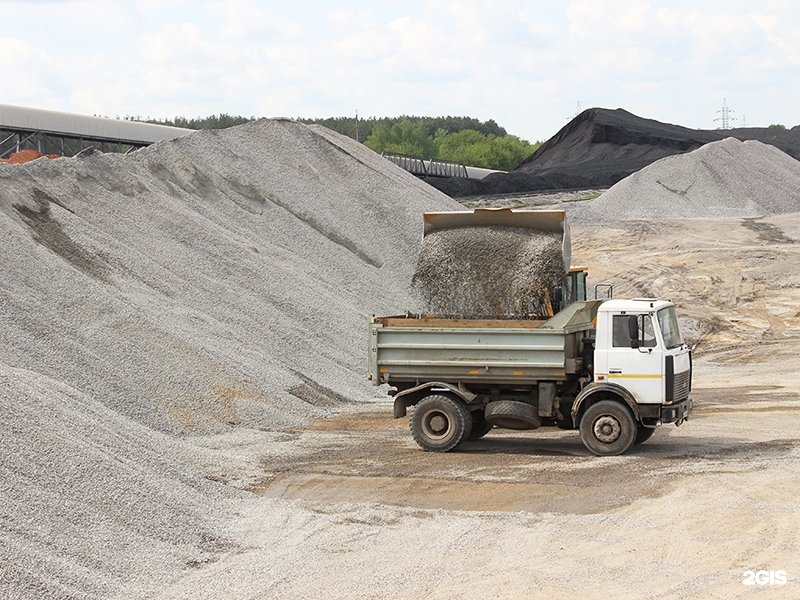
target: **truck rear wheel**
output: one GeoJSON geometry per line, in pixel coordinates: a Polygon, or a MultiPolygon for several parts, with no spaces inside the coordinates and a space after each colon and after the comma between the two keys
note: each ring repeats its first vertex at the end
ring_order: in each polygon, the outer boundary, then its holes
{"type": "Polygon", "coordinates": [[[600,456],[610,456],[623,454],[632,446],[637,435],[637,424],[627,407],[619,402],[611,400],[602,400],[591,406],[586,410],[580,422],[580,434],[582,441],[587,449],[594,454],[600,456]]]}
{"type": "Polygon", "coordinates": [[[470,411],[464,403],[453,397],[441,394],[433,394],[424,398],[416,405],[410,420],[410,428],[412,436],[416,443],[426,451],[445,452],[452,450],[463,442],[469,434],[472,427],[472,423],[470,411]]]}
{"type": "Polygon", "coordinates": [[[472,426],[468,438],[469,441],[474,441],[483,437],[493,429],[493,425],[486,421],[483,411],[474,411],[471,413],[472,421],[472,426]]]}

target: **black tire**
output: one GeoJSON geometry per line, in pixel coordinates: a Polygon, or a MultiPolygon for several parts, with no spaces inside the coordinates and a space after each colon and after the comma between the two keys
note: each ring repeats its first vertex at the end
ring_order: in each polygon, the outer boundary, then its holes
{"type": "Polygon", "coordinates": [[[446,452],[452,450],[465,441],[472,427],[470,411],[462,401],[454,397],[440,394],[433,394],[422,399],[416,406],[410,418],[410,428],[412,436],[418,445],[426,451],[437,452],[446,452]]]}
{"type": "Polygon", "coordinates": [[[541,418],[539,417],[537,408],[529,404],[523,402],[503,400],[491,402],[486,406],[485,413],[485,420],[495,426],[508,429],[521,430],[535,429],[541,426],[541,418]]]}
{"type": "Polygon", "coordinates": [[[490,423],[486,421],[483,411],[474,411],[471,413],[472,419],[472,427],[468,437],[468,441],[474,441],[483,437],[491,431],[494,426],[490,423]]]}
{"type": "Polygon", "coordinates": [[[633,445],[637,434],[637,424],[628,408],[620,402],[609,400],[602,400],[589,407],[582,416],[580,423],[580,434],[582,442],[589,451],[598,456],[611,456],[623,454],[633,445]]]}
{"type": "Polygon", "coordinates": [[[644,443],[652,437],[656,430],[655,428],[646,427],[642,425],[638,425],[637,435],[634,441],[634,445],[638,445],[644,443]]]}
{"type": "Polygon", "coordinates": [[[571,430],[575,429],[572,419],[566,419],[556,418],[556,425],[559,429],[566,430],[571,430]]]}

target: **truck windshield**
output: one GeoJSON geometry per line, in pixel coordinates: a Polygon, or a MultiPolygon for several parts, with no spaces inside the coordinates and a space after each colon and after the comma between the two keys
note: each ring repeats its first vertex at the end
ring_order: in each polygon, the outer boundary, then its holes
{"type": "Polygon", "coordinates": [[[678,324],[677,316],[674,307],[662,308],[657,313],[658,321],[666,348],[671,349],[681,346],[683,343],[678,324]]]}

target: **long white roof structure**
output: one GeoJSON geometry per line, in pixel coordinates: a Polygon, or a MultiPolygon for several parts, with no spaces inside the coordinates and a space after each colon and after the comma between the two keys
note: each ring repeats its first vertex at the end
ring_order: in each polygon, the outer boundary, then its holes
{"type": "Polygon", "coordinates": [[[140,145],[153,143],[162,140],[171,140],[191,133],[195,130],[153,124],[90,116],[9,105],[0,104],[0,130],[40,131],[47,134],[130,143],[140,145]]]}

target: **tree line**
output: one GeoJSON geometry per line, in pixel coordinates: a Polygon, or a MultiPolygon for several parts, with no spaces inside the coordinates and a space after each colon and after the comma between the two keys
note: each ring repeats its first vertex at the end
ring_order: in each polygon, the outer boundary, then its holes
{"type": "Polygon", "coordinates": [[[378,153],[402,154],[420,157],[427,159],[435,158],[472,166],[508,171],[513,169],[537,149],[542,142],[532,144],[516,136],[506,134],[486,133],[469,127],[451,132],[441,127],[432,133],[421,123],[408,118],[389,125],[377,124],[363,143],[378,153]]]}
{"type": "MultiPolygon", "coordinates": [[[[352,117],[314,118],[299,118],[300,122],[307,124],[319,124],[364,143],[377,153],[401,154],[430,159],[439,159],[472,166],[510,171],[537,149],[542,142],[531,143],[509,133],[492,119],[485,121],[469,117],[448,116],[438,117],[402,116],[360,119],[352,117]]],[[[173,119],[142,119],[138,117],[125,117],[125,119],[198,130],[226,128],[255,120],[255,118],[222,113],[200,118],[189,118],[177,116],[173,119]]]]}
{"type": "Polygon", "coordinates": [[[152,119],[148,117],[143,119],[139,116],[127,116],[123,118],[129,120],[176,127],[196,130],[207,129],[222,129],[243,124],[257,119],[254,116],[246,117],[238,115],[230,115],[226,113],[221,113],[218,115],[212,115],[200,118],[188,118],[181,116],[177,116],[172,119],[152,119]]]}

